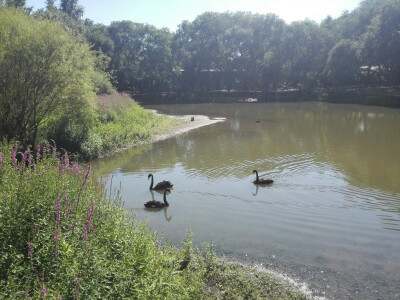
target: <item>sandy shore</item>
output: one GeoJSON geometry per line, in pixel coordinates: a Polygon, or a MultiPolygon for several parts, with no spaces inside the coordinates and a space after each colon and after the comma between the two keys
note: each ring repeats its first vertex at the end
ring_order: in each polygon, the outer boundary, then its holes
{"type": "MultiPolygon", "coordinates": [[[[176,119],[182,120],[182,122],[171,131],[167,133],[154,136],[151,142],[154,142],[169,138],[189,131],[195,129],[205,126],[225,121],[225,118],[215,118],[211,119],[207,116],[201,115],[182,115],[178,116],[174,115],[167,115],[170,117],[176,119]],[[191,119],[193,118],[195,119],[192,122],[191,119]]],[[[158,114],[157,110],[152,112],[158,114]]]]}

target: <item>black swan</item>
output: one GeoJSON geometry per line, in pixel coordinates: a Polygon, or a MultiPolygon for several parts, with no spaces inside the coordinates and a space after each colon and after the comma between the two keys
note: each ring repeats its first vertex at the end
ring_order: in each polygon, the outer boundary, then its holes
{"type": "Polygon", "coordinates": [[[146,202],[144,205],[147,208],[159,208],[168,207],[169,205],[169,204],[166,199],[166,193],[171,191],[167,187],[164,192],[163,201],[165,202],[162,202],[154,200],[146,202]]]}
{"type": "Polygon", "coordinates": [[[252,182],[255,184],[270,184],[274,182],[272,179],[269,179],[259,178],[257,170],[253,170],[253,173],[256,173],[256,180],[252,182]]]}
{"type": "Polygon", "coordinates": [[[148,180],[151,176],[151,181],[150,190],[162,190],[168,188],[172,188],[173,186],[173,184],[169,181],[165,181],[165,180],[156,184],[156,185],[153,189],[153,176],[154,175],[150,174],[148,176],[148,180]]]}

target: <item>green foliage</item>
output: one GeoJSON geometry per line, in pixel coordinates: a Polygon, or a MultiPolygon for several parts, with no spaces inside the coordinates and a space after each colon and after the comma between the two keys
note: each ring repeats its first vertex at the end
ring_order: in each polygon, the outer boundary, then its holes
{"type": "Polygon", "coordinates": [[[96,104],[97,115],[100,122],[95,126],[89,130],[85,141],[82,143],[80,151],[85,158],[92,158],[116,152],[123,148],[129,147],[142,142],[148,141],[160,129],[166,130],[176,122],[170,118],[158,116],[151,112],[144,109],[126,94],[114,94],[110,95],[102,95],[97,97],[96,104]]]}
{"type": "Polygon", "coordinates": [[[54,22],[33,19],[16,10],[8,9],[0,9],[0,36],[1,42],[0,57],[0,114],[2,121],[0,135],[10,140],[15,138],[26,144],[35,144],[39,137],[44,135],[52,119],[67,116],[71,121],[76,120],[88,123],[93,121],[92,104],[95,87],[92,79],[96,72],[95,65],[96,58],[90,50],[88,45],[80,42],[54,22]]]}
{"type": "Polygon", "coordinates": [[[162,242],[159,236],[149,230],[145,222],[138,222],[122,205],[118,191],[105,189],[103,182],[92,176],[90,166],[84,167],[69,162],[68,152],[59,157],[55,148],[47,145],[24,151],[17,145],[0,144],[0,299],[30,298],[35,299],[52,298],[77,299],[238,299],[264,297],[287,299],[305,299],[303,295],[269,275],[253,276],[251,270],[223,263],[216,258],[211,248],[201,251],[192,247],[193,233],[189,232],[181,247],[177,248],[162,242]],[[24,152],[18,154],[18,148],[24,152]]]}
{"type": "Polygon", "coordinates": [[[2,145],[0,149],[0,236],[0,298],[22,298],[28,295],[35,300],[44,297],[70,299],[87,299],[91,298],[112,299],[191,299],[200,294],[202,284],[188,285],[191,281],[201,283],[200,273],[193,272],[189,275],[180,273],[176,250],[168,245],[161,245],[154,233],[148,230],[145,223],[135,222],[133,217],[121,206],[118,193],[105,191],[102,182],[98,183],[90,173],[90,166],[85,169],[75,164],[70,166],[68,156],[57,157],[49,145],[37,153],[38,161],[34,163],[31,152],[25,152],[21,162],[12,159],[16,154],[16,148],[2,145]]]}
{"type": "Polygon", "coordinates": [[[326,73],[327,79],[331,84],[336,85],[343,85],[356,83],[357,78],[358,73],[359,75],[360,65],[357,51],[358,47],[356,43],[349,40],[341,40],[335,45],[329,53],[328,59],[325,71],[326,73]]]}
{"type": "MultiPolygon", "coordinates": [[[[108,29],[108,35],[113,40],[114,48],[111,61],[111,67],[115,72],[118,90],[127,91],[138,91],[142,92],[151,91],[162,91],[170,89],[173,66],[170,43],[171,45],[172,36],[167,29],[158,30],[153,26],[140,24],[129,21],[121,21],[119,22],[113,22],[108,29]]],[[[106,40],[106,37],[102,40],[106,40]]]]}

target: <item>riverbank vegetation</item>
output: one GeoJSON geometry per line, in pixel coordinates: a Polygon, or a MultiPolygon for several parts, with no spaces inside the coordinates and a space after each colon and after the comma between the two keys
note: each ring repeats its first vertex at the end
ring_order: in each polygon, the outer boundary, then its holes
{"type": "Polygon", "coordinates": [[[163,242],[158,234],[148,229],[146,223],[136,221],[130,212],[123,208],[117,191],[109,190],[92,175],[90,165],[84,167],[71,162],[67,153],[60,156],[55,147],[47,145],[37,146],[34,152],[29,149],[17,153],[18,145],[1,144],[0,152],[0,299],[26,298],[33,299],[86,299],[91,298],[116,299],[254,299],[261,297],[280,299],[304,299],[308,297],[273,275],[246,267],[224,263],[216,258],[210,246],[202,251],[193,248],[191,235],[177,248],[163,242]]]}
{"type": "Polygon", "coordinates": [[[79,155],[85,159],[89,159],[114,152],[141,142],[148,141],[154,132],[166,127],[175,122],[168,118],[157,116],[143,109],[126,94],[117,94],[110,81],[110,75],[104,71],[103,64],[107,60],[103,54],[92,51],[87,43],[81,38],[75,36],[67,31],[57,22],[29,17],[19,10],[0,7],[0,117],[2,121],[0,127],[0,136],[10,141],[17,140],[26,145],[35,145],[45,140],[54,141],[58,147],[79,155]],[[100,92],[105,95],[95,95],[100,92]]]}
{"type": "MultiPolygon", "coordinates": [[[[57,8],[54,1],[46,1],[46,8],[35,11],[26,6],[26,1],[0,1],[0,116],[2,120],[0,135],[8,140],[18,140],[27,145],[34,145],[43,140],[55,140],[58,146],[80,154],[86,158],[93,158],[148,138],[152,134],[138,123],[130,123],[130,128],[120,125],[139,111],[116,114],[117,118],[110,119],[99,114],[97,95],[127,92],[137,100],[145,103],[155,99],[167,102],[220,102],[244,100],[241,95],[248,94],[260,101],[289,101],[310,100],[350,102],[361,94],[366,104],[399,106],[400,65],[399,61],[400,37],[400,0],[364,0],[353,12],[345,12],[336,19],[328,16],[319,24],[310,20],[299,21],[288,24],[274,14],[262,15],[242,12],[204,13],[191,22],[183,20],[176,32],[130,21],[116,21],[107,26],[82,18],[84,9],[76,0],[62,0],[57,8]],[[371,86],[375,94],[370,98],[371,86]],[[388,95],[387,90],[395,91],[388,95]]],[[[151,116],[137,116],[135,122],[151,116]]]]}

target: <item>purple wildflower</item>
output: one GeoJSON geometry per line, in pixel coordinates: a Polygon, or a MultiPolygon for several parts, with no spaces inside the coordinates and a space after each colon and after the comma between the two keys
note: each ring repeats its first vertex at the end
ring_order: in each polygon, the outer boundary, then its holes
{"type": "Polygon", "coordinates": [[[59,224],[60,222],[60,210],[61,212],[60,198],[61,197],[57,196],[56,205],[56,224],[59,224]]]}
{"type": "Polygon", "coordinates": [[[45,146],[44,144],[43,153],[43,154],[47,154],[50,148],[50,147],[47,143],[45,146]]]}
{"type": "Polygon", "coordinates": [[[64,164],[65,168],[68,168],[70,163],[69,159],[68,152],[65,152],[64,160],[64,164]]]}
{"type": "Polygon", "coordinates": [[[30,298],[29,290],[26,290],[25,293],[25,298],[28,299],[30,298]]]}
{"type": "Polygon", "coordinates": [[[89,208],[88,217],[88,221],[91,222],[93,214],[95,207],[93,198],[91,198],[91,204],[89,208]]]}
{"type": "Polygon", "coordinates": [[[59,239],[59,232],[60,234],[59,229],[60,228],[56,228],[54,238],[56,241],[59,241],[60,237],[59,239]]]}
{"type": "Polygon", "coordinates": [[[22,155],[22,160],[20,166],[20,170],[24,170],[23,169],[25,166],[25,162],[27,157],[28,157],[29,152],[28,148],[27,151],[26,149],[22,155]]]}
{"type": "Polygon", "coordinates": [[[63,299],[61,295],[58,295],[57,298],[57,300],[62,300],[63,299]]]}
{"type": "Polygon", "coordinates": [[[82,187],[85,186],[86,183],[89,176],[90,171],[91,169],[91,165],[89,164],[86,172],[82,186],[82,187]]]}
{"type": "Polygon", "coordinates": [[[14,145],[14,147],[12,151],[12,162],[14,166],[16,162],[16,157],[18,145],[16,142],[14,145]]]}
{"type": "Polygon", "coordinates": [[[33,257],[32,252],[32,245],[29,241],[27,244],[28,250],[28,255],[31,259],[33,257]]]}
{"type": "Polygon", "coordinates": [[[1,151],[0,154],[0,165],[3,165],[3,155],[1,151]]]}
{"type": "Polygon", "coordinates": [[[32,165],[33,159],[32,154],[31,154],[29,149],[28,158],[28,166],[32,165]]]}
{"type": "Polygon", "coordinates": [[[52,154],[53,158],[56,158],[57,149],[55,145],[52,149],[52,154]]]}
{"type": "Polygon", "coordinates": [[[40,154],[41,148],[39,143],[36,147],[37,152],[36,157],[37,161],[41,160],[40,159],[40,154]]]}
{"type": "Polygon", "coordinates": [[[44,285],[41,293],[43,297],[44,296],[47,294],[47,287],[45,286],[44,285]]]}
{"type": "Polygon", "coordinates": [[[87,226],[85,225],[84,224],[83,229],[84,237],[83,235],[85,241],[86,239],[87,241],[88,232],[87,230],[87,226]]]}
{"type": "Polygon", "coordinates": [[[82,172],[82,168],[76,163],[74,163],[72,167],[68,170],[68,174],[71,174],[72,171],[76,173],[78,175],[80,175],[82,172]]]}
{"type": "Polygon", "coordinates": [[[100,181],[99,184],[100,192],[103,193],[104,187],[104,185],[102,181],[100,181]]]}
{"type": "Polygon", "coordinates": [[[68,203],[68,208],[66,214],[66,219],[68,220],[70,215],[71,209],[71,202],[68,203]]]}

